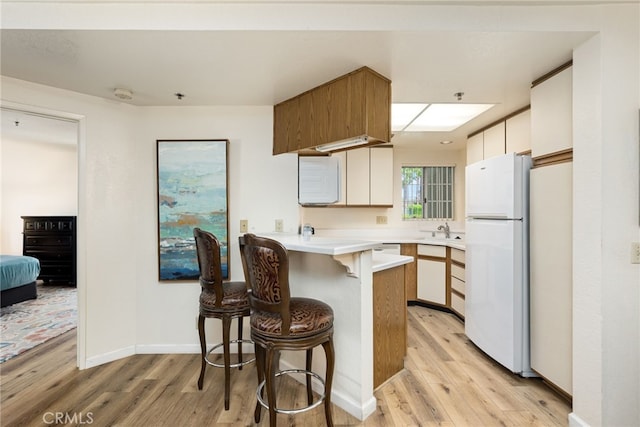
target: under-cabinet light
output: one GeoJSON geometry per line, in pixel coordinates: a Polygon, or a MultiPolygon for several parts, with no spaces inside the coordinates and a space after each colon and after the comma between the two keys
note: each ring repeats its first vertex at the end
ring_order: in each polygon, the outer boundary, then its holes
{"type": "Polygon", "coordinates": [[[316,151],[323,152],[327,152],[354,147],[367,144],[368,142],[368,136],[361,136],[359,137],[342,140],[331,143],[321,145],[316,147],[316,151]]]}

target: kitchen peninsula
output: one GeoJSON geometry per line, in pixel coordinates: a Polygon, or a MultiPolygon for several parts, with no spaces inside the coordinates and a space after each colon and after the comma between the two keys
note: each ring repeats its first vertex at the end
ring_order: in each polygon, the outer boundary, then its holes
{"type": "MultiPolygon", "coordinates": [[[[297,235],[288,235],[276,233],[263,236],[277,240],[288,249],[291,296],[317,298],[329,304],[334,310],[334,329],[335,363],[332,398],[334,403],[362,421],[376,409],[376,400],[373,394],[375,388],[403,368],[403,359],[406,352],[406,299],[404,285],[404,265],[412,262],[413,258],[409,256],[382,254],[373,254],[373,249],[378,243],[374,241],[312,236],[308,241],[297,235]]],[[[281,363],[283,368],[304,366],[304,354],[300,352],[282,352],[281,363]]],[[[313,370],[324,376],[324,358],[319,355],[314,358],[313,370]]]]}

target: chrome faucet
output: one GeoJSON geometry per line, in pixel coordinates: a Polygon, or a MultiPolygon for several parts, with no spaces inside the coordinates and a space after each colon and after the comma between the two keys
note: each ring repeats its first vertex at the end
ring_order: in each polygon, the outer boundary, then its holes
{"type": "Polygon", "coordinates": [[[437,229],[439,231],[444,231],[445,235],[445,238],[450,238],[450,229],[447,222],[446,221],[444,226],[442,225],[438,226],[437,229]]]}

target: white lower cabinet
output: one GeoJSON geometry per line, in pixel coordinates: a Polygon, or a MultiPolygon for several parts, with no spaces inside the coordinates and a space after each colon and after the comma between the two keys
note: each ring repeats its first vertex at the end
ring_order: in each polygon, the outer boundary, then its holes
{"type": "Polygon", "coordinates": [[[446,247],[433,245],[418,245],[417,292],[418,299],[431,303],[442,305],[446,305],[446,247]]]}

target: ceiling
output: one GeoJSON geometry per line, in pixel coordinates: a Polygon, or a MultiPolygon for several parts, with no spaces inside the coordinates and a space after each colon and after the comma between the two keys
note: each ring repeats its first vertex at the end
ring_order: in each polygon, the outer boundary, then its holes
{"type": "MultiPolygon", "coordinates": [[[[392,101],[438,103],[459,102],[499,104],[454,132],[398,133],[392,139],[394,145],[458,150],[464,148],[467,134],[505,115],[529,104],[529,90],[532,81],[571,59],[573,49],[593,34],[585,32],[482,32],[320,31],[174,31],[54,30],[4,30],[0,34],[1,71],[2,75],[139,106],[272,105],[363,66],[367,66],[392,80],[392,101]],[[123,102],[113,96],[114,88],[124,88],[133,91],[133,100],[123,102]],[[462,101],[456,101],[455,92],[465,92],[462,101]],[[454,140],[453,144],[441,146],[439,140],[454,140]],[[174,95],[178,92],[185,95],[181,100],[174,95]]],[[[25,127],[14,126],[14,113],[3,111],[2,132],[21,131],[25,127]]]]}

